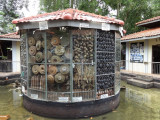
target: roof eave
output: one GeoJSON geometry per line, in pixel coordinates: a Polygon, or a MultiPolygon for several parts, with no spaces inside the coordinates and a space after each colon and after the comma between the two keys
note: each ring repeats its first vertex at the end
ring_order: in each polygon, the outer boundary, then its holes
{"type": "Polygon", "coordinates": [[[160,21],[160,19],[156,19],[158,20],[155,20],[143,23],[137,24],[135,25],[139,26],[142,26],[153,23],[158,22],[160,21]]]}
{"type": "Polygon", "coordinates": [[[0,38],[0,40],[9,41],[20,41],[20,37],[19,39],[17,38],[0,38]]]}
{"type": "Polygon", "coordinates": [[[147,37],[147,36],[139,38],[128,39],[126,40],[121,40],[121,42],[128,42],[135,41],[144,40],[151,39],[160,38],[160,35],[156,35],[156,36],[147,37]]]}
{"type": "MultiPolygon", "coordinates": [[[[102,23],[98,22],[81,21],[76,20],[72,21],[74,20],[55,20],[53,21],[48,21],[48,24],[49,28],[56,27],[65,27],[63,26],[78,27],[78,29],[81,25],[82,26],[81,28],[89,28],[98,29],[102,29],[102,23]],[[82,25],[84,24],[85,26],[82,25]]],[[[30,29],[39,29],[39,22],[28,22],[26,23],[21,23],[17,24],[17,27],[19,27],[19,30],[30,29]]],[[[110,30],[117,30],[118,32],[119,28],[119,27],[123,27],[117,24],[107,23],[105,24],[110,24],[110,30]]]]}

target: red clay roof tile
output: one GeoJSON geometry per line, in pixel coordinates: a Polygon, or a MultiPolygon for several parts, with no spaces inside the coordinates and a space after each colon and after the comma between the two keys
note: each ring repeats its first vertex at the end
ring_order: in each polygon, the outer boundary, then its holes
{"type": "Polygon", "coordinates": [[[2,35],[0,35],[0,38],[9,38],[16,39],[20,39],[20,35],[17,35],[16,31],[15,33],[11,33],[2,35]]]}
{"type": "Polygon", "coordinates": [[[127,40],[141,38],[146,37],[150,37],[160,35],[160,27],[156,28],[154,28],[142,31],[135,33],[124,36],[121,40],[127,40]]]}
{"type": "Polygon", "coordinates": [[[135,24],[138,25],[143,23],[152,22],[150,21],[160,20],[160,16],[156,16],[158,17],[155,17],[145,20],[138,22],[135,24]]]}
{"type": "Polygon", "coordinates": [[[102,22],[112,23],[120,25],[122,25],[123,27],[124,23],[122,20],[119,20],[114,18],[110,18],[105,16],[97,15],[92,13],[86,12],[80,10],[74,9],[68,8],[70,9],[60,10],[62,11],[57,11],[49,13],[40,14],[35,16],[27,17],[22,18],[13,20],[12,23],[15,24],[27,22],[45,21],[52,20],[60,20],[58,19],[67,20],[81,20],[85,21],[102,22]]]}

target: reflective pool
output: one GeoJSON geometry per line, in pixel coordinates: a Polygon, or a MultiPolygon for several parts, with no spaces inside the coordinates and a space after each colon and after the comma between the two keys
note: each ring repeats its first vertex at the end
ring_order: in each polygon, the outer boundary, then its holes
{"type": "MultiPolygon", "coordinates": [[[[86,120],[90,119],[95,120],[160,120],[160,89],[154,89],[156,88],[150,89],[144,89],[128,85],[124,82],[120,82],[122,86],[126,86],[126,90],[122,90],[121,93],[120,103],[119,107],[115,110],[111,112],[100,116],[87,118],[85,119],[76,119],[79,120],[86,120]]],[[[22,97],[20,97],[20,91],[15,89],[13,89],[12,85],[7,85],[9,86],[0,86],[0,115],[8,115],[8,113],[11,117],[11,119],[9,120],[25,120],[30,117],[31,117],[35,120],[55,120],[57,119],[41,117],[31,113],[24,109],[22,105],[22,97]]]]}

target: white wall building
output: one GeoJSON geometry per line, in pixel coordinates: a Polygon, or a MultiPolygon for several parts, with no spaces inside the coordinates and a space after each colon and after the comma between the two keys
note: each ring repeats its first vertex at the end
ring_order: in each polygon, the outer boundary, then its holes
{"type": "Polygon", "coordinates": [[[124,36],[121,40],[121,42],[125,42],[126,44],[126,51],[125,68],[126,70],[134,72],[146,73],[153,74],[160,74],[160,16],[159,16],[157,17],[156,17],[142,21],[141,21],[135,24],[138,26],[141,26],[149,28],[149,29],[135,33],[124,36]]]}
{"type": "Polygon", "coordinates": [[[9,33],[11,34],[0,35],[0,72],[20,72],[20,36],[15,33],[9,33]]]}

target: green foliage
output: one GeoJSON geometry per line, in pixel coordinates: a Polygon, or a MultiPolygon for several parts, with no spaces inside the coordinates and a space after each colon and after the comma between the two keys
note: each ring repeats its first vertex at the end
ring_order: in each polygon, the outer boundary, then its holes
{"type": "Polygon", "coordinates": [[[51,12],[64,9],[69,8],[69,0],[51,0],[53,1],[49,0],[40,0],[41,11],[50,12],[51,12]]]}
{"type": "Polygon", "coordinates": [[[22,9],[23,6],[27,6],[28,0],[2,0],[0,3],[0,34],[3,34],[13,32],[15,31],[15,25],[11,23],[13,19],[15,19],[19,17],[18,12],[18,10],[22,9]]]}
{"type": "Polygon", "coordinates": [[[144,29],[145,28],[142,28],[135,26],[135,23],[139,22],[139,21],[147,19],[153,17],[153,10],[150,4],[150,1],[152,0],[114,0],[114,3],[113,0],[104,0],[106,4],[108,4],[112,9],[117,11],[117,15],[116,18],[123,20],[125,22],[124,29],[128,30],[127,31],[127,35],[128,34],[132,33],[137,32],[144,29]]]}
{"type": "Polygon", "coordinates": [[[128,34],[133,33],[144,29],[146,28],[142,28],[135,26],[135,23],[139,22],[139,21],[154,17],[160,15],[160,0],[40,0],[40,6],[42,11],[49,12],[60,10],[68,8],[74,8],[89,12],[99,14],[105,16],[105,15],[109,15],[109,11],[114,10],[118,11],[117,12],[117,14],[115,17],[124,21],[125,22],[124,29],[126,29],[128,34]]]}
{"type": "Polygon", "coordinates": [[[91,0],[82,0],[80,3],[79,7],[78,8],[78,9],[88,12],[97,14],[104,15],[104,16],[108,14],[109,13],[108,8],[108,7],[103,1],[91,0]]]}
{"type": "Polygon", "coordinates": [[[41,12],[51,12],[64,9],[69,8],[73,8],[81,10],[88,12],[104,15],[108,14],[109,13],[108,8],[105,4],[103,4],[104,2],[103,1],[91,0],[51,0],[53,1],[49,0],[40,0],[40,4],[41,12]]]}
{"type": "Polygon", "coordinates": [[[153,16],[160,16],[160,0],[151,0],[150,5],[153,9],[154,13],[153,11],[153,16]]]}
{"type": "Polygon", "coordinates": [[[123,27],[127,30],[127,34],[128,34],[132,33],[137,32],[144,29],[145,28],[142,28],[135,26],[135,23],[139,22],[139,21],[147,19],[152,17],[153,16],[152,13],[152,9],[149,5],[149,1],[147,0],[127,0],[126,3],[126,5],[121,9],[119,14],[119,18],[125,21],[125,26],[123,27]]]}

